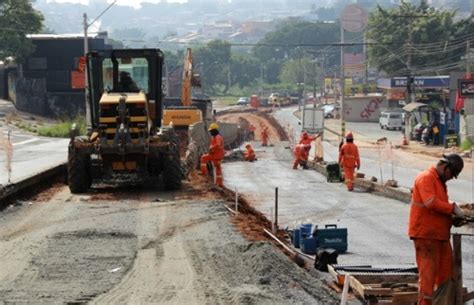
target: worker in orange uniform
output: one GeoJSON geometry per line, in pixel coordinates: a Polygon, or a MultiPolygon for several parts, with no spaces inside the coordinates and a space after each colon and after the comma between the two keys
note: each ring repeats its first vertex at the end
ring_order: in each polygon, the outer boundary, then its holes
{"type": "Polygon", "coordinates": [[[357,146],[353,143],[354,139],[353,140],[353,135],[350,131],[346,136],[346,143],[341,146],[339,153],[339,163],[343,168],[346,186],[349,191],[353,191],[354,173],[355,168],[360,169],[360,159],[358,150],[357,146]]]}
{"type": "Polygon", "coordinates": [[[256,128],[253,124],[249,124],[251,125],[248,128],[248,139],[246,140],[253,141],[255,138],[255,134],[256,128]]]}
{"type": "Polygon", "coordinates": [[[263,126],[262,128],[261,135],[262,146],[268,146],[268,142],[269,138],[268,128],[267,126],[263,126]]]}
{"type": "Polygon", "coordinates": [[[311,145],[309,144],[297,144],[294,149],[294,155],[295,159],[293,165],[293,169],[297,169],[299,164],[303,169],[307,169],[307,163],[309,152],[311,145]]]}
{"type": "Polygon", "coordinates": [[[244,157],[246,161],[252,162],[256,160],[257,160],[255,152],[251,144],[246,144],[246,151],[244,151],[244,157]]]}
{"type": "Polygon", "coordinates": [[[419,278],[419,286],[418,305],[431,305],[434,289],[442,284],[450,280],[452,276],[452,265],[453,255],[450,240],[450,229],[453,224],[453,217],[464,218],[464,212],[456,204],[449,201],[448,196],[446,182],[453,178],[457,178],[463,168],[464,163],[462,158],[456,154],[447,154],[435,165],[419,174],[416,178],[413,187],[410,211],[408,235],[414,242],[419,278]]]}
{"type": "Polygon", "coordinates": [[[300,137],[299,144],[304,144],[309,145],[309,148],[307,152],[304,156],[305,158],[304,162],[305,161],[307,162],[309,157],[309,153],[311,149],[311,143],[317,139],[320,135],[319,134],[315,136],[310,136],[305,130],[301,135],[300,137]]]}
{"type": "Polygon", "coordinates": [[[210,133],[212,138],[208,154],[204,154],[201,158],[200,164],[201,166],[201,175],[208,175],[207,164],[208,162],[212,162],[214,169],[214,180],[215,184],[219,186],[223,186],[223,178],[221,166],[221,162],[224,157],[225,153],[224,145],[224,141],[223,137],[219,134],[219,126],[215,123],[211,123],[208,130],[210,133]]]}

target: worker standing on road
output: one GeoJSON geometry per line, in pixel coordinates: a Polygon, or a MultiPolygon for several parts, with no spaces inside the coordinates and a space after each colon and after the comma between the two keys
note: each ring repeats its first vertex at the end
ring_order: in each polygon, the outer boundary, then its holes
{"type": "Polygon", "coordinates": [[[269,138],[268,128],[267,126],[263,126],[262,128],[261,135],[262,146],[268,146],[268,142],[269,138]]]}
{"type": "Polygon", "coordinates": [[[294,149],[294,155],[295,159],[293,163],[293,169],[297,169],[299,164],[303,169],[307,169],[307,163],[309,152],[311,145],[309,144],[297,144],[294,149]]]}
{"type": "Polygon", "coordinates": [[[244,151],[244,157],[246,161],[252,162],[256,160],[257,160],[255,152],[251,144],[246,144],[246,151],[244,151]]]}
{"type": "Polygon", "coordinates": [[[208,162],[212,162],[214,170],[214,180],[215,184],[219,186],[223,186],[223,176],[221,166],[221,162],[224,157],[225,153],[224,145],[224,141],[223,137],[219,134],[219,126],[215,123],[211,123],[208,130],[210,133],[212,138],[208,154],[203,155],[200,162],[201,170],[202,175],[208,175],[207,164],[208,162]]]}
{"type": "Polygon", "coordinates": [[[452,265],[453,255],[450,240],[450,229],[453,223],[453,217],[464,218],[464,213],[456,204],[449,201],[448,196],[446,182],[453,178],[457,178],[463,168],[464,163],[462,158],[456,154],[447,154],[435,165],[419,174],[415,179],[412,194],[409,221],[408,236],[414,241],[419,278],[419,286],[418,305],[431,305],[435,284],[438,288],[442,283],[449,281],[452,276],[452,265]]]}
{"type": "Polygon", "coordinates": [[[251,141],[255,140],[255,134],[256,128],[253,124],[250,124],[249,128],[248,126],[248,139],[246,140],[251,141]]]}
{"type": "Polygon", "coordinates": [[[349,191],[353,191],[354,173],[355,168],[360,169],[360,159],[358,150],[357,146],[353,142],[353,135],[350,131],[346,136],[346,143],[341,146],[339,153],[339,164],[343,167],[345,182],[349,191]]]}

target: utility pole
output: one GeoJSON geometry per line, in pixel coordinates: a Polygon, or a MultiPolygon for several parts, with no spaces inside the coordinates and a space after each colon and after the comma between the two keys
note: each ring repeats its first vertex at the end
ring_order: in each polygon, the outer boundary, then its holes
{"type": "MultiPolygon", "coordinates": [[[[88,23],[87,13],[83,13],[83,20],[84,42],[84,56],[86,56],[89,51],[88,32],[88,28],[93,24],[104,14],[113,6],[117,3],[118,0],[115,0],[105,9],[90,23],[88,23]]],[[[89,87],[87,75],[87,64],[86,64],[84,72],[86,76],[85,79],[85,96],[86,96],[85,100],[86,106],[85,104],[86,114],[86,128],[88,132],[91,128],[91,111],[89,103],[89,87]]]]}
{"type": "MultiPolygon", "coordinates": [[[[89,103],[89,87],[87,74],[88,68],[86,63],[84,71],[85,77],[85,99],[86,121],[86,128],[88,132],[91,127],[91,111],[89,103]]],[[[88,27],[89,27],[87,15],[85,12],[83,15],[83,19],[84,41],[84,55],[86,58],[88,51],[89,53],[88,32],[88,27]]]]}
{"type": "Polygon", "coordinates": [[[344,59],[344,29],[341,21],[341,47],[340,51],[341,71],[340,81],[341,95],[340,99],[341,103],[340,107],[341,113],[340,112],[341,120],[341,136],[343,140],[345,136],[345,129],[344,108],[344,104],[345,84],[345,80],[344,59]]]}
{"type": "Polygon", "coordinates": [[[471,62],[470,59],[470,40],[467,40],[466,47],[466,69],[467,77],[470,78],[470,72],[471,74],[470,67],[471,62]]]}
{"type": "Polygon", "coordinates": [[[410,17],[409,23],[409,27],[408,32],[409,30],[408,36],[408,40],[406,45],[407,51],[407,79],[406,90],[407,88],[406,97],[406,101],[407,99],[409,104],[410,103],[414,102],[414,100],[412,97],[412,81],[411,83],[412,77],[411,69],[412,59],[412,48],[411,46],[413,37],[412,32],[412,20],[410,17]]]}
{"type": "Polygon", "coordinates": [[[364,94],[368,95],[368,77],[369,79],[368,72],[368,54],[367,52],[368,48],[366,42],[367,44],[367,41],[366,32],[364,32],[364,36],[363,52],[365,59],[364,83],[364,94]]]}

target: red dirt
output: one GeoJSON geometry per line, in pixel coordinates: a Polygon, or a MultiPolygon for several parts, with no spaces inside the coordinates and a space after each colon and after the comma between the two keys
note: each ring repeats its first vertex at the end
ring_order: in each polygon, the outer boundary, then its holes
{"type": "Polygon", "coordinates": [[[282,132],[283,129],[279,126],[277,122],[265,113],[261,112],[251,113],[236,112],[234,113],[229,113],[219,116],[218,119],[220,121],[230,123],[239,123],[239,119],[241,122],[243,118],[249,123],[253,124],[256,128],[255,132],[255,136],[256,140],[261,140],[261,136],[262,126],[267,126],[269,133],[269,142],[272,143],[278,142],[287,138],[285,132],[282,132]],[[285,135],[284,137],[281,136],[285,135]]]}
{"type": "Polygon", "coordinates": [[[46,202],[51,200],[54,196],[56,194],[64,187],[64,183],[54,183],[52,186],[34,196],[32,200],[30,201],[35,202],[46,202]]]}

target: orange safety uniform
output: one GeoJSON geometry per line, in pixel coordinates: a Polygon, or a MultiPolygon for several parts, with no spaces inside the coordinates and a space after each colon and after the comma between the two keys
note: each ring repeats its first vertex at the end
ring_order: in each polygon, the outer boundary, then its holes
{"type": "Polygon", "coordinates": [[[253,140],[255,139],[255,135],[256,127],[252,124],[251,123],[248,129],[248,140],[253,140]]]}
{"type": "Polygon", "coordinates": [[[246,161],[248,161],[252,162],[256,160],[256,155],[254,150],[251,145],[249,145],[246,147],[246,151],[244,151],[244,156],[246,161]]]}
{"type": "Polygon", "coordinates": [[[201,173],[206,176],[208,172],[207,169],[207,163],[212,162],[214,169],[214,180],[215,184],[219,186],[223,186],[223,178],[221,166],[221,162],[224,157],[225,153],[224,145],[224,141],[223,137],[219,134],[215,135],[217,136],[212,136],[211,145],[210,143],[209,153],[202,155],[200,164],[201,166],[201,173]]]}
{"type": "Polygon", "coordinates": [[[268,127],[264,126],[261,132],[261,136],[262,146],[268,146],[268,142],[269,136],[268,131],[268,127]]]}
{"type": "Polygon", "coordinates": [[[309,135],[304,133],[300,138],[299,144],[301,144],[310,145],[308,150],[304,157],[305,157],[305,161],[307,161],[309,157],[309,152],[311,148],[311,145],[312,141],[316,140],[319,136],[314,137],[310,136],[309,135]]]}
{"type": "Polygon", "coordinates": [[[298,167],[302,162],[302,161],[306,162],[308,159],[309,151],[311,147],[309,144],[297,144],[294,149],[294,153],[295,159],[293,165],[293,169],[297,169],[298,167]]]}
{"type": "Polygon", "coordinates": [[[414,242],[416,254],[416,259],[419,275],[419,290],[418,305],[431,305],[435,285],[438,286],[452,277],[452,263],[453,255],[450,240],[450,229],[452,225],[452,216],[454,209],[454,205],[449,202],[446,184],[440,179],[435,167],[433,166],[421,173],[417,176],[414,183],[410,210],[408,234],[414,242]]]}
{"type": "Polygon", "coordinates": [[[358,150],[357,146],[353,143],[345,143],[341,148],[339,154],[339,162],[342,166],[344,171],[345,182],[348,190],[353,190],[354,174],[354,170],[356,167],[360,167],[360,159],[358,150]]]}

